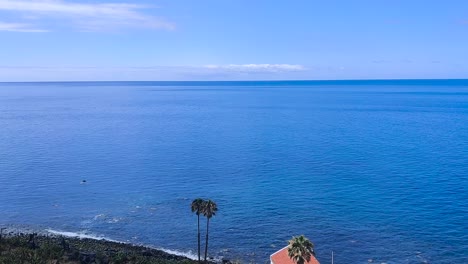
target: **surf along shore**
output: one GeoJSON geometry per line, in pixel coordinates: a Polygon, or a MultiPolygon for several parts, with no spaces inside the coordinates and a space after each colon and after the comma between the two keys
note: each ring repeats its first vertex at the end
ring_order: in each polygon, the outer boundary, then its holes
{"type": "Polygon", "coordinates": [[[118,263],[122,264],[133,263],[157,264],[161,263],[176,264],[194,264],[199,262],[183,256],[168,253],[160,250],[147,247],[99,239],[64,236],[46,232],[38,233],[14,231],[3,231],[0,240],[0,264],[27,263],[49,263],[72,264],[87,264],[96,263],[103,264],[118,263]]]}

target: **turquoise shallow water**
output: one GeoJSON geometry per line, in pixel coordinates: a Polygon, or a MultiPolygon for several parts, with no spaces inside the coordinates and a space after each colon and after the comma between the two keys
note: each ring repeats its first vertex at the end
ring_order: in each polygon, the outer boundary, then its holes
{"type": "Polygon", "coordinates": [[[333,249],[336,263],[468,263],[468,80],[423,80],[417,81],[258,82],[188,82],[68,83],[0,83],[0,225],[21,225],[101,236],[185,252],[196,251],[196,218],[189,209],[191,199],[201,196],[216,200],[221,211],[212,221],[210,251],[213,255],[263,263],[293,235],[304,234],[314,241],[320,263],[329,263],[333,249]]]}

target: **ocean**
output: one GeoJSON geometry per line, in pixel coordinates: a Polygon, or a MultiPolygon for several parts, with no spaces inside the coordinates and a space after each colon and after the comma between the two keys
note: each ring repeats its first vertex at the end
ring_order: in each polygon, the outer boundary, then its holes
{"type": "MultiPolygon", "coordinates": [[[[209,198],[218,203],[219,211],[210,222],[210,256],[267,264],[270,254],[285,246],[292,236],[304,234],[314,243],[318,260],[323,264],[331,263],[332,251],[336,263],[468,263],[468,80],[384,80],[378,81],[188,82],[132,82],[0,83],[0,226],[36,229],[109,239],[151,246],[189,255],[196,255],[197,241],[196,217],[190,210],[191,200],[198,197],[209,198]]],[[[202,217],[202,239],[205,221],[202,217]]]]}

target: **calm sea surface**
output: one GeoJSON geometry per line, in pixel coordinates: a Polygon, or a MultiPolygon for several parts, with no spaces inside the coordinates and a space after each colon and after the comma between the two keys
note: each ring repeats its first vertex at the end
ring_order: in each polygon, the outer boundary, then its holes
{"type": "Polygon", "coordinates": [[[284,246],[293,235],[304,234],[315,243],[318,259],[325,264],[331,262],[331,251],[335,253],[335,263],[468,263],[468,80],[419,81],[268,82],[112,83],[0,83],[0,226],[23,226],[99,236],[173,250],[196,253],[196,216],[190,212],[190,200],[199,197],[211,198],[218,203],[219,210],[210,227],[210,253],[216,256],[265,263],[273,252],[284,246]]]}

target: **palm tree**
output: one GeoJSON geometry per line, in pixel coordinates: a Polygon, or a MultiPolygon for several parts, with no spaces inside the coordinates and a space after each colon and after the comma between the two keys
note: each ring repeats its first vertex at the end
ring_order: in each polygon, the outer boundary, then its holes
{"type": "Polygon", "coordinates": [[[210,200],[206,200],[208,201],[204,201],[203,205],[203,209],[202,211],[204,216],[207,217],[207,223],[206,236],[205,253],[204,260],[206,264],[207,262],[208,242],[209,226],[209,222],[211,217],[215,215],[216,211],[218,210],[217,205],[216,203],[210,200]]]}
{"type": "Polygon", "coordinates": [[[203,208],[204,200],[200,198],[196,198],[198,199],[193,200],[191,204],[191,211],[195,213],[196,213],[197,217],[198,229],[198,262],[201,263],[200,256],[200,215],[202,212],[203,208]]]}
{"type": "Polygon", "coordinates": [[[303,264],[310,261],[311,255],[315,256],[314,246],[312,242],[303,235],[295,237],[294,237],[289,241],[288,250],[288,255],[295,263],[299,264],[303,264]]]}

